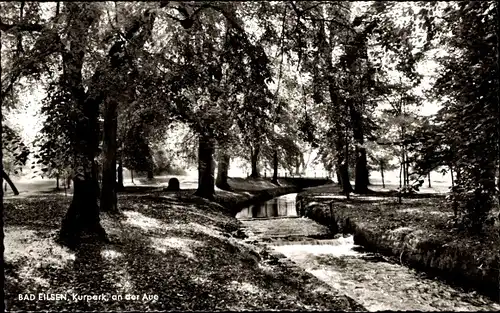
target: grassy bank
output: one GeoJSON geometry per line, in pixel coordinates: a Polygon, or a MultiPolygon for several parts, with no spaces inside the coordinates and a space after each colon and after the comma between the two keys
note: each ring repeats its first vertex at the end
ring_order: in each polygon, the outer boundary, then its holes
{"type": "MultiPolygon", "coordinates": [[[[123,311],[177,310],[181,311],[204,310],[336,310],[351,311],[363,308],[309,274],[298,268],[291,267],[262,247],[248,244],[241,240],[240,223],[219,205],[194,197],[187,201],[189,190],[171,193],[152,190],[119,195],[119,207],[124,214],[118,217],[101,214],[101,221],[111,240],[111,244],[101,245],[85,244],[72,251],[56,244],[54,239],[71,198],[58,195],[42,195],[6,200],[5,216],[6,303],[8,310],[123,311]],[[35,300],[20,299],[19,294],[36,296],[35,300]],[[84,300],[83,296],[96,296],[84,300]]],[[[246,199],[242,194],[217,191],[218,199],[246,199]]]]}
{"type": "MultiPolygon", "coordinates": [[[[278,180],[279,185],[273,184],[270,178],[229,178],[228,182],[232,190],[230,191],[216,189],[214,202],[222,206],[221,211],[230,215],[234,216],[243,208],[251,205],[260,203],[285,194],[298,192],[304,188],[324,184],[329,181],[322,179],[284,178],[278,180]]],[[[172,192],[166,191],[164,187],[142,186],[127,186],[124,192],[126,194],[139,194],[147,192],[152,197],[159,197],[166,194],[175,195],[187,203],[206,204],[211,202],[198,197],[191,196],[195,193],[196,189],[182,189],[176,192],[172,192]]]]}
{"type": "Polygon", "coordinates": [[[399,262],[441,277],[465,287],[472,287],[498,301],[499,295],[500,240],[499,236],[500,230],[498,225],[488,226],[484,236],[472,236],[456,230],[450,222],[453,212],[444,202],[443,197],[403,199],[403,204],[399,205],[395,197],[358,197],[354,195],[348,200],[341,196],[337,187],[332,185],[308,189],[296,197],[302,214],[330,227],[336,232],[353,233],[356,244],[362,245],[369,250],[395,257],[399,262]]]}

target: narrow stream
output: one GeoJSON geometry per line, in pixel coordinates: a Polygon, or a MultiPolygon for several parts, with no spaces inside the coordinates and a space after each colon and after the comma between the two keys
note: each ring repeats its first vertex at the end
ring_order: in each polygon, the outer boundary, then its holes
{"type": "Polygon", "coordinates": [[[354,245],[353,236],[343,237],[334,236],[337,239],[314,239],[330,235],[328,228],[306,218],[298,218],[295,206],[295,194],[290,194],[267,201],[261,205],[252,206],[241,211],[237,216],[241,221],[250,240],[255,240],[263,242],[321,280],[354,299],[370,311],[386,310],[453,311],[500,311],[500,305],[475,292],[467,292],[451,286],[437,279],[430,279],[414,270],[392,262],[377,254],[364,251],[362,247],[354,245]]]}
{"type": "Polygon", "coordinates": [[[241,219],[268,218],[275,218],[298,217],[295,202],[295,200],[297,193],[293,193],[285,195],[267,201],[262,204],[258,205],[253,205],[240,211],[236,216],[236,218],[241,219]]]}

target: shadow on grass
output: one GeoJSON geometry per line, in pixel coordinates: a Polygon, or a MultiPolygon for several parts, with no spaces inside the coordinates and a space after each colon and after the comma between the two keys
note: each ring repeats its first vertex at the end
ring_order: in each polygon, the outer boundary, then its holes
{"type": "Polygon", "coordinates": [[[45,229],[49,229],[58,228],[71,202],[72,198],[59,195],[32,195],[24,198],[9,199],[5,201],[4,216],[4,221],[5,225],[14,226],[24,226],[45,229]]]}
{"type": "Polygon", "coordinates": [[[71,251],[57,245],[53,239],[71,199],[62,196],[36,197],[9,200],[6,212],[6,227],[22,226],[16,230],[17,241],[11,239],[9,249],[16,250],[15,244],[23,242],[26,233],[31,234],[22,255],[15,251],[8,264],[6,289],[8,310],[84,311],[165,310],[229,310],[272,309],[291,310],[320,309],[353,310],[348,298],[338,295],[331,289],[302,271],[298,274],[289,270],[286,266],[262,267],[263,257],[253,248],[240,244],[238,240],[231,238],[231,233],[239,229],[238,221],[231,217],[220,213],[220,208],[212,203],[185,203],[177,198],[131,195],[121,195],[118,203],[124,214],[118,219],[103,215],[102,224],[115,239],[113,243],[100,245],[84,244],[71,251]],[[68,299],[52,300],[20,301],[17,294],[64,294],[68,299]],[[72,296],[93,296],[106,295],[107,299],[85,300],[73,300],[72,296]],[[312,292],[319,284],[325,291],[312,292]],[[121,296],[121,300],[112,300],[111,295],[121,296]],[[38,247],[35,255],[29,250],[38,247]],[[127,294],[138,297],[126,299],[127,294]],[[43,227],[38,233],[31,230],[43,227]]]}

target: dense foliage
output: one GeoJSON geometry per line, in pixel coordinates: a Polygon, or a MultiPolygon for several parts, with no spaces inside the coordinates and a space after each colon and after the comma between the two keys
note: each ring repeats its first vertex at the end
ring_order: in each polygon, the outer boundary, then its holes
{"type": "MultiPolygon", "coordinates": [[[[198,196],[213,199],[217,165],[217,186],[228,189],[227,174],[232,158],[241,157],[250,163],[252,176],[259,177],[263,168],[272,170],[275,184],[279,168],[299,174],[305,169],[304,155],[314,149],[327,171],[336,174],[345,192],[369,193],[369,170],[400,170],[400,194],[418,189],[430,171],[445,167],[457,177],[454,183],[454,205],[464,213],[462,225],[478,230],[484,223],[498,193],[499,137],[485,134],[499,134],[498,109],[498,69],[497,4],[491,1],[448,3],[374,1],[366,4],[319,1],[241,2],[183,1],[179,2],[50,3],[14,2],[2,5],[2,100],[6,107],[14,107],[20,102],[21,78],[43,85],[46,95],[42,103],[43,126],[35,144],[33,156],[44,172],[58,177],[71,173],[79,184],[66,220],[85,218],[85,231],[98,229],[98,196],[102,210],[117,211],[116,166],[147,172],[149,176],[174,167],[171,159],[181,156],[198,163],[199,179],[198,196]],[[417,92],[425,78],[418,68],[435,59],[441,64],[431,93],[417,92]],[[418,107],[431,98],[437,98],[443,105],[435,117],[423,118],[417,114],[418,107]],[[174,150],[166,144],[175,136],[173,124],[185,127],[182,148],[174,150]],[[435,52],[438,47],[447,52],[438,57],[435,52]],[[96,182],[102,175],[102,191],[96,182]],[[75,199],[86,199],[82,205],[75,199]],[[82,214],[83,207],[92,207],[82,214]],[[354,174],[354,188],[350,185],[354,174]]],[[[30,150],[4,126],[4,155],[22,165],[26,162],[30,150]]]]}

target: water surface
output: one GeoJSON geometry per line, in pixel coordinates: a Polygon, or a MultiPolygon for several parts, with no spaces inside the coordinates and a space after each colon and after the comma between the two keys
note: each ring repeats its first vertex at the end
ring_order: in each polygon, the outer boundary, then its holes
{"type": "Polygon", "coordinates": [[[297,193],[293,193],[285,195],[270,200],[258,205],[253,205],[242,210],[236,215],[236,218],[241,219],[266,218],[294,217],[298,217],[297,211],[296,209],[295,200],[297,193]]]}

